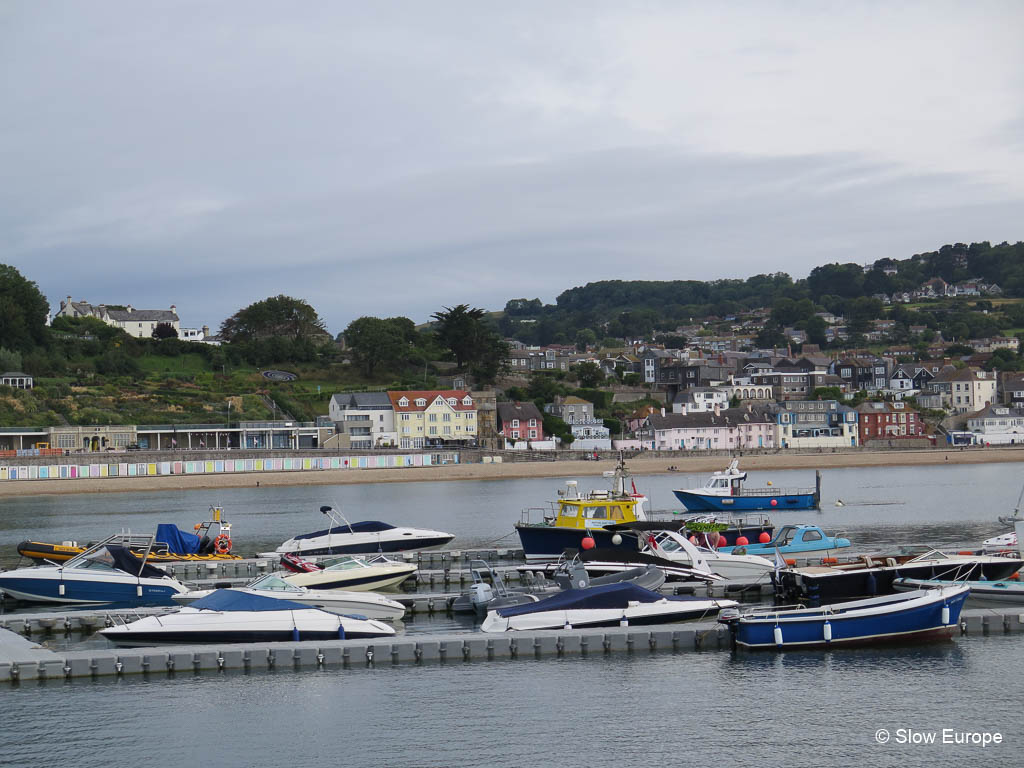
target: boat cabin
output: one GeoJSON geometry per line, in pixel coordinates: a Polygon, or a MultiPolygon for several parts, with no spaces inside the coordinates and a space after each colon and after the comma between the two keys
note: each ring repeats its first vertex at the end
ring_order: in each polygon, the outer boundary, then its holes
{"type": "Polygon", "coordinates": [[[634,522],[645,519],[642,510],[638,510],[641,504],[641,497],[613,498],[609,495],[602,498],[592,494],[586,498],[559,500],[554,525],[560,528],[573,528],[581,530],[613,524],[634,522]]]}

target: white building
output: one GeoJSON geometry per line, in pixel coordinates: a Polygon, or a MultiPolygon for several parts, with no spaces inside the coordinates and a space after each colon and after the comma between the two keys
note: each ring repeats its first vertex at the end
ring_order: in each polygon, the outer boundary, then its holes
{"type": "Polygon", "coordinates": [[[1003,405],[990,405],[967,418],[967,429],[976,435],[977,442],[983,444],[1024,444],[1024,408],[1013,408],[1003,405]]]}
{"type": "MultiPolygon", "coordinates": [[[[398,435],[395,424],[395,412],[387,392],[359,392],[333,395],[329,403],[329,415],[339,433],[347,437],[348,447],[355,449],[371,449],[381,447],[394,447],[398,445],[398,435]]],[[[342,448],[346,441],[342,438],[342,448]]]]}
{"type": "Polygon", "coordinates": [[[55,317],[94,317],[109,325],[120,328],[129,335],[138,338],[151,338],[157,325],[164,323],[170,325],[180,337],[180,321],[174,304],[167,310],[148,310],[136,309],[130,305],[92,305],[85,301],[73,302],[70,295],[62,301],[55,317]]]}

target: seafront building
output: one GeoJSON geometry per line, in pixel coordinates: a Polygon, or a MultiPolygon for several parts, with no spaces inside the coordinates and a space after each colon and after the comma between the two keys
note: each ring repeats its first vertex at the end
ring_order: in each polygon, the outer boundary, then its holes
{"type": "Polygon", "coordinates": [[[180,321],[174,304],[167,310],[153,310],[135,309],[130,304],[122,306],[101,304],[93,305],[85,301],[73,302],[70,295],[60,302],[60,308],[55,316],[72,318],[83,317],[93,317],[107,324],[121,329],[131,336],[138,338],[151,338],[158,324],[167,324],[180,334],[180,321]]]}

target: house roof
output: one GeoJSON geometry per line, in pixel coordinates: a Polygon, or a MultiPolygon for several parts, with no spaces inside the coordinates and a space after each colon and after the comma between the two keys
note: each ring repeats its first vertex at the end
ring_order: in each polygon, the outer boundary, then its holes
{"type": "Polygon", "coordinates": [[[517,419],[521,422],[533,419],[537,420],[538,424],[543,423],[543,417],[540,411],[534,403],[530,402],[504,402],[502,403],[497,403],[497,411],[499,424],[503,425],[517,419]]]}
{"type": "Polygon", "coordinates": [[[176,313],[169,310],[153,310],[133,309],[132,311],[124,310],[113,310],[109,309],[105,312],[112,320],[120,322],[167,322],[172,323],[178,321],[179,317],[176,313]]]}
{"type": "Polygon", "coordinates": [[[770,416],[765,408],[755,406],[748,408],[744,407],[738,408],[723,409],[716,415],[714,411],[700,412],[683,414],[667,413],[663,416],[660,412],[652,413],[648,418],[648,422],[653,429],[660,430],[717,427],[730,427],[738,425],[757,423],[774,423],[774,419],[770,416]]]}
{"type": "Polygon", "coordinates": [[[354,393],[345,393],[333,395],[332,399],[341,409],[353,409],[365,407],[373,407],[390,406],[391,402],[387,392],[356,392],[354,393]]]}
{"type": "Polygon", "coordinates": [[[917,413],[917,410],[907,405],[900,408],[895,407],[893,403],[889,402],[884,402],[868,401],[860,404],[854,409],[859,413],[864,414],[887,413],[917,413]]]}
{"type": "Polygon", "coordinates": [[[472,411],[477,409],[475,403],[468,405],[463,404],[462,400],[470,395],[467,391],[457,390],[426,390],[424,391],[389,391],[387,394],[396,413],[423,411],[436,401],[438,397],[442,397],[446,402],[452,398],[456,399],[456,405],[450,407],[457,411],[472,411]],[[407,405],[399,405],[403,397],[407,400],[407,405]],[[417,400],[424,400],[424,405],[416,405],[417,400]]]}

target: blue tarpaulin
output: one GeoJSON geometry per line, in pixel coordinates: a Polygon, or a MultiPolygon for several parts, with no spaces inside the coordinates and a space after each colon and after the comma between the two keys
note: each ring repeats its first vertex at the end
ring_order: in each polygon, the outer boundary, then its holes
{"type": "Polygon", "coordinates": [[[294,610],[319,610],[296,602],[229,589],[217,589],[209,595],[190,604],[191,608],[221,611],[271,611],[294,610]]]}
{"type": "Polygon", "coordinates": [[[155,540],[166,544],[170,553],[179,554],[198,554],[201,540],[199,536],[182,531],[173,524],[158,524],[156,532],[155,540]]]}

